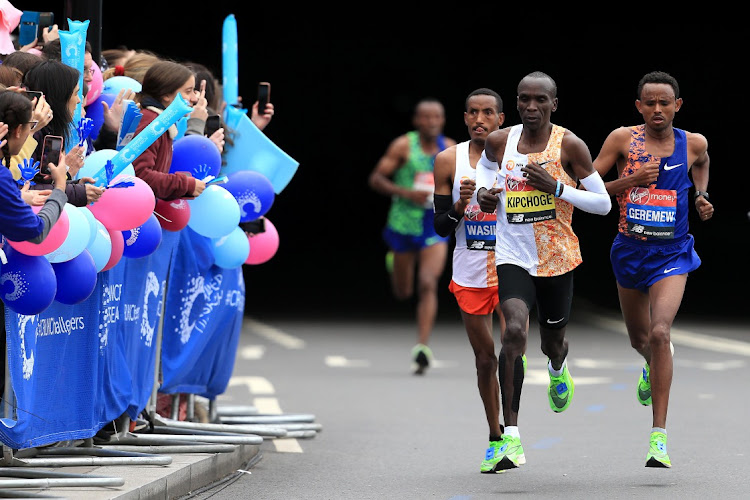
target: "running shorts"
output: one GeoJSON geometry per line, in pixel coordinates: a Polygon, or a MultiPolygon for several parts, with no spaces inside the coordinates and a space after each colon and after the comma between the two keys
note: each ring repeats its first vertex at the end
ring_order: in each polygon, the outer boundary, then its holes
{"type": "Polygon", "coordinates": [[[467,314],[478,315],[483,315],[492,314],[499,301],[497,286],[484,287],[480,288],[474,287],[464,287],[451,280],[449,285],[449,289],[454,295],[461,310],[467,314]]]}
{"type": "Polygon", "coordinates": [[[698,268],[701,264],[701,260],[694,249],[694,238],[690,233],[678,240],[674,240],[667,244],[645,244],[634,241],[629,238],[618,233],[613,242],[610,253],[612,268],[617,282],[622,288],[636,289],[644,293],[648,293],[648,288],[661,279],[670,276],[688,273],[698,268]]]}
{"type": "Polygon", "coordinates": [[[425,210],[423,220],[423,231],[421,235],[407,235],[394,231],[391,227],[386,227],[383,232],[383,238],[388,247],[395,252],[405,252],[418,251],[435,244],[449,241],[451,236],[443,237],[435,233],[434,224],[434,210],[425,210]]]}
{"type": "Polygon", "coordinates": [[[573,294],[573,270],[562,275],[549,277],[532,276],[524,269],[518,266],[510,264],[502,264],[497,267],[499,300],[501,304],[507,300],[513,298],[521,299],[525,302],[530,312],[536,305],[538,322],[542,327],[550,329],[561,329],[566,326],[569,321],[573,294]]]}

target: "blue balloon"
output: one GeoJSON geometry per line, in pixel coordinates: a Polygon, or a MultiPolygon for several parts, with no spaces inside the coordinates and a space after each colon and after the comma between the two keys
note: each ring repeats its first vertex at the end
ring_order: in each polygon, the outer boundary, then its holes
{"type": "Polygon", "coordinates": [[[162,240],[162,228],[155,214],[152,213],[144,224],[130,230],[122,230],[124,242],[123,256],[131,258],[140,258],[152,254],[159,246],[162,240]]]}
{"type": "Polygon", "coordinates": [[[189,172],[191,176],[197,179],[203,179],[209,175],[217,177],[221,168],[222,158],[218,148],[210,139],[202,135],[192,134],[184,137],[174,142],[173,147],[172,162],[170,168],[170,173],[183,172],[189,172]]]}
{"type": "Polygon", "coordinates": [[[241,215],[240,222],[246,222],[255,220],[266,214],[273,204],[275,197],[273,186],[269,180],[261,173],[249,170],[242,170],[227,175],[227,182],[221,185],[234,196],[240,208],[241,215]]]}
{"type": "Polygon", "coordinates": [[[77,304],[87,299],[94,291],[97,281],[97,271],[95,261],[89,252],[84,249],[79,255],[70,260],[52,264],[53,269],[57,280],[58,286],[54,299],[60,303],[70,305],[77,304]]]}
{"type": "Polygon", "coordinates": [[[263,174],[272,184],[276,194],[280,193],[287,185],[296,173],[299,163],[282,150],[254,125],[248,116],[241,111],[231,106],[227,106],[225,112],[227,129],[232,131],[233,137],[233,145],[226,144],[224,148],[224,156],[226,163],[221,172],[226,175],[241,170],[252,170],[263,174]]]}
{"type": "Polygon", "coordinates": [[[93,120],[93,128],[90,137],[93,141],[97,139],[104,122],[103,111],[104,107],[102,103],[105,102],[111,107],[116,95],[103,93],[99,97],[86,107],[86,118],[93,120]]]}
{"type": "Polygon", "coordinates": [[[110,234],[102,222],[96,220],[96,233],[94,241],[86,247],[87,249],[94,260],[97,272],[101,272],[109,261],[112,253],[112,243],[110,234]]]}
{"type": "Polygon", "coordinates": [[[111,77],[103,81],[102,94],[112,94],[115,96],[123,89],[129,89],[136,93],[141,92],[142,88],[141,83],[134,79],[123,75],[111,77]]]}
{"type": "Polygon", "coordinates": [[[28,315],[38,314],[48,308],[54,300],[57,288],[57,282],[52,265],[44,256],[31,256],[19,252],[9,245],[5,245],[4,250],[8,261],[0,269],[0,297],[5,306],[19,314],[28,315]]]}
{"type": "Polygon", "coordinates": [[[212,248],[214,256],[214,263],[219,267],[226,269],[231,269],[239,267],[247,260],[250,249],[249,239],[245,233],[240,227],[236,227],[230,234],[221,238],[212,239],[212,248]]]}
{"type": "Polygon", "coordinates": [[[91,238],[91,226],[84,213],[77,207],[69,203],[65,203],[64,209],[68,215],[69,225],[69,232],[62,244],[56,249],[44,256],[52,263],[57,263],[67,261],[75,257],[85,250],[91,238]]]}
{"type": "Polygon", "coordinates": [[[190,217],[188,221],[188,226],[200,235],[210,238],[218,238],[228,235],[240,223],[240,210],[236,200],[226,189],[217,185],[210,185],[196,198],[186,200],[190,206],[190,217]]]}
{"type": "Polygon", "coordinates": [[[78,207],[81,213],[83,213],[89,223],[90,233],[89,241],[86,243],[86,247],[89,247],[94,241],[96,237],[97,225],[97,220],[91,211],[86,207],[78,207]]]}

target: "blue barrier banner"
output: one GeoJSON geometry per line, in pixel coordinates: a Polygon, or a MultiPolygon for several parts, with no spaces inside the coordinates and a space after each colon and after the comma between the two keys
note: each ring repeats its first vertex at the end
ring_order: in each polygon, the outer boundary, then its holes
{"type": "Polygon", "coordinates": [[[66,440],[90,438],[106,424],[127,412],[133,420],[147,404],[153,388],[157,332],[167,275],[174,250],[180,234],[165,231],[159,249],[150,255],[137,259],[124,258],[108,271],[98,273],[95,290],[87,300],[73,306],[55,302],[41,313],[33,316],[20,315],[5,308],[9,373],[17,402],[16,419],[0,419],[0,441],[16,450],[66,440]]]}
{"type": "Polygon", "coordinates": [[[155,252],[145,257],[134,259],[124,258],[123,275],[128,278],[122,281],[119,322],[115,323],[117,350],[121,357],[117,364],[129,372],[130,396],[127,412],[133,421],[146,406],[153,391],[156,356],[157,337],[162,311],[165,290],[169,279],[168,272],[178,244],[180,240],[179,232],[163,231],[162,241],[155,252]]]}
{"type": "MultiPolygon", "coordinates": [[[[106,422],[122,414],[100,405],[100,391],[102,351],[108,349],[99,326],[101,289],[97,282],[97,288],[88,299],[73,307],[55,302],[39,315],[20,315],[6,308],[6,333],[9,373],[16,398],[17,419],[3,418],[0,422],[0,441],[15,449],[33,447],[63,440],[92,437],[106,422]]],[[[102,277],[111,271],[107,271],[97,276],[102,277]]]]}
{"type": "Polygon", "coordinates": [[[0,418],[0,441],[16,450],[66,440],[90,438],[105,425],[126,412],[134,420],[146,407],[153,391],[159,327],[162,328],[162,383],[159,390],[166,393],[187,392],[212,399],[225,391],[232,373],[244,312],[245,290],[242,268],[223,269],[213,265],[212,241],[187,228],[178,232],[164,231],[161,243],[154,253],[138,259],[123,258],[111,269],[98,273],[95,291],[84,301],[72,306],[55,302],[38,315],[20,315],[5,307],[9,374],[17,404],[15,418],[0,418]]]}
{"type": "Polygon", "coordinates": [[[242,268],[224,269],[214,265],[211,248],[211,240],[196,233],[188,227],[181,232],[180,242],[174,256],[167,293],[167,305],[163,329],[161,361],[163,380],[159,392],[171,394],[183,392],[200,395],[212,399],[225,390],[233,369],[238,341],[244,314],[245,290],[242,268]]]}

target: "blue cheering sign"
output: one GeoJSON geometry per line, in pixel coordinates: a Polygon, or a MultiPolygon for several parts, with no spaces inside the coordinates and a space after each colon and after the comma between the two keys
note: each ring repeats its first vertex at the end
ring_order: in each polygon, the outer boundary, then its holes
{"type": "Polygon", "coordinates": [[[238,47],[237,24],[234,14],[231,14],[224,19],[222,31],[222,80],[224,101],[230,106],[238,104],[238,47]]]}
{"type": "Polygon", "coordinates": [[[142,117],[142,113],[134,101],[130,100],[123,100],[124,110],[122,121],[118,133],[116,145],[116,150],[119,151],[131,141],[135,135],[135,132],[142,117]]]}
{"type": "Polygon", "coordinates": [[[84,101],[83,90],[84,85],[83,80],[85,48],[89,20],[83,21],[73,21],[68,19],[69,31],[58,31],[61,45],[61,61],[65,64],[75,69],[79,72],[79,87],[78,92],[79,102],[76,106],[73,116],[73,127],[71,127],[71,134],[74,140],[70,141],[66,144],[66,152],[68,152],[79,142],[78,131],[75,127],[79,122],[81,118],[81,106],[84,101]]]}
{"type": "MultiPolygon", "coordinates": [[[[111,158],[112,166],[112,178],[118,175],[139,156],[184,115],[192,111],[192,107],[187,103],[179,92],[172,103],[134,138],[111,158]]],[[[95,185],[101,187],[107,185],[109,181],[104,166],[93,175],[95,185]]]]}

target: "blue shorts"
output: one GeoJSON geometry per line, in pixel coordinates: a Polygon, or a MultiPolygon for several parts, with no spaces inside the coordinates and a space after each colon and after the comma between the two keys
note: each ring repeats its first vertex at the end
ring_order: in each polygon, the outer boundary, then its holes
{"type": "Polygon", "coordinates": [[[388,247],[395,252],[403,252],[418,251],[424,248],[443,242],[448,242],[451,236],[443,237],[435,233],[434,224],[434,211],[431,209],[424,211],[423,222],[423,231],[421,235],[408,235],[394,231],[393,229],[387,226],[383,232],[383,238],[388,247]]]}
{"type": "Polygon", "coordinates": [[[610,258],[617,283],[624,288],[636,289],[644,293],[648,293],[648,288],[661,279],[670,276],[688,273],[696,269],[701,265],[701,261],[694,249],[694,238],[690,233],[681,239],[672,241],[668,244],[645,244],[631,239],[618,233],[611,247],[610,258]]]}

